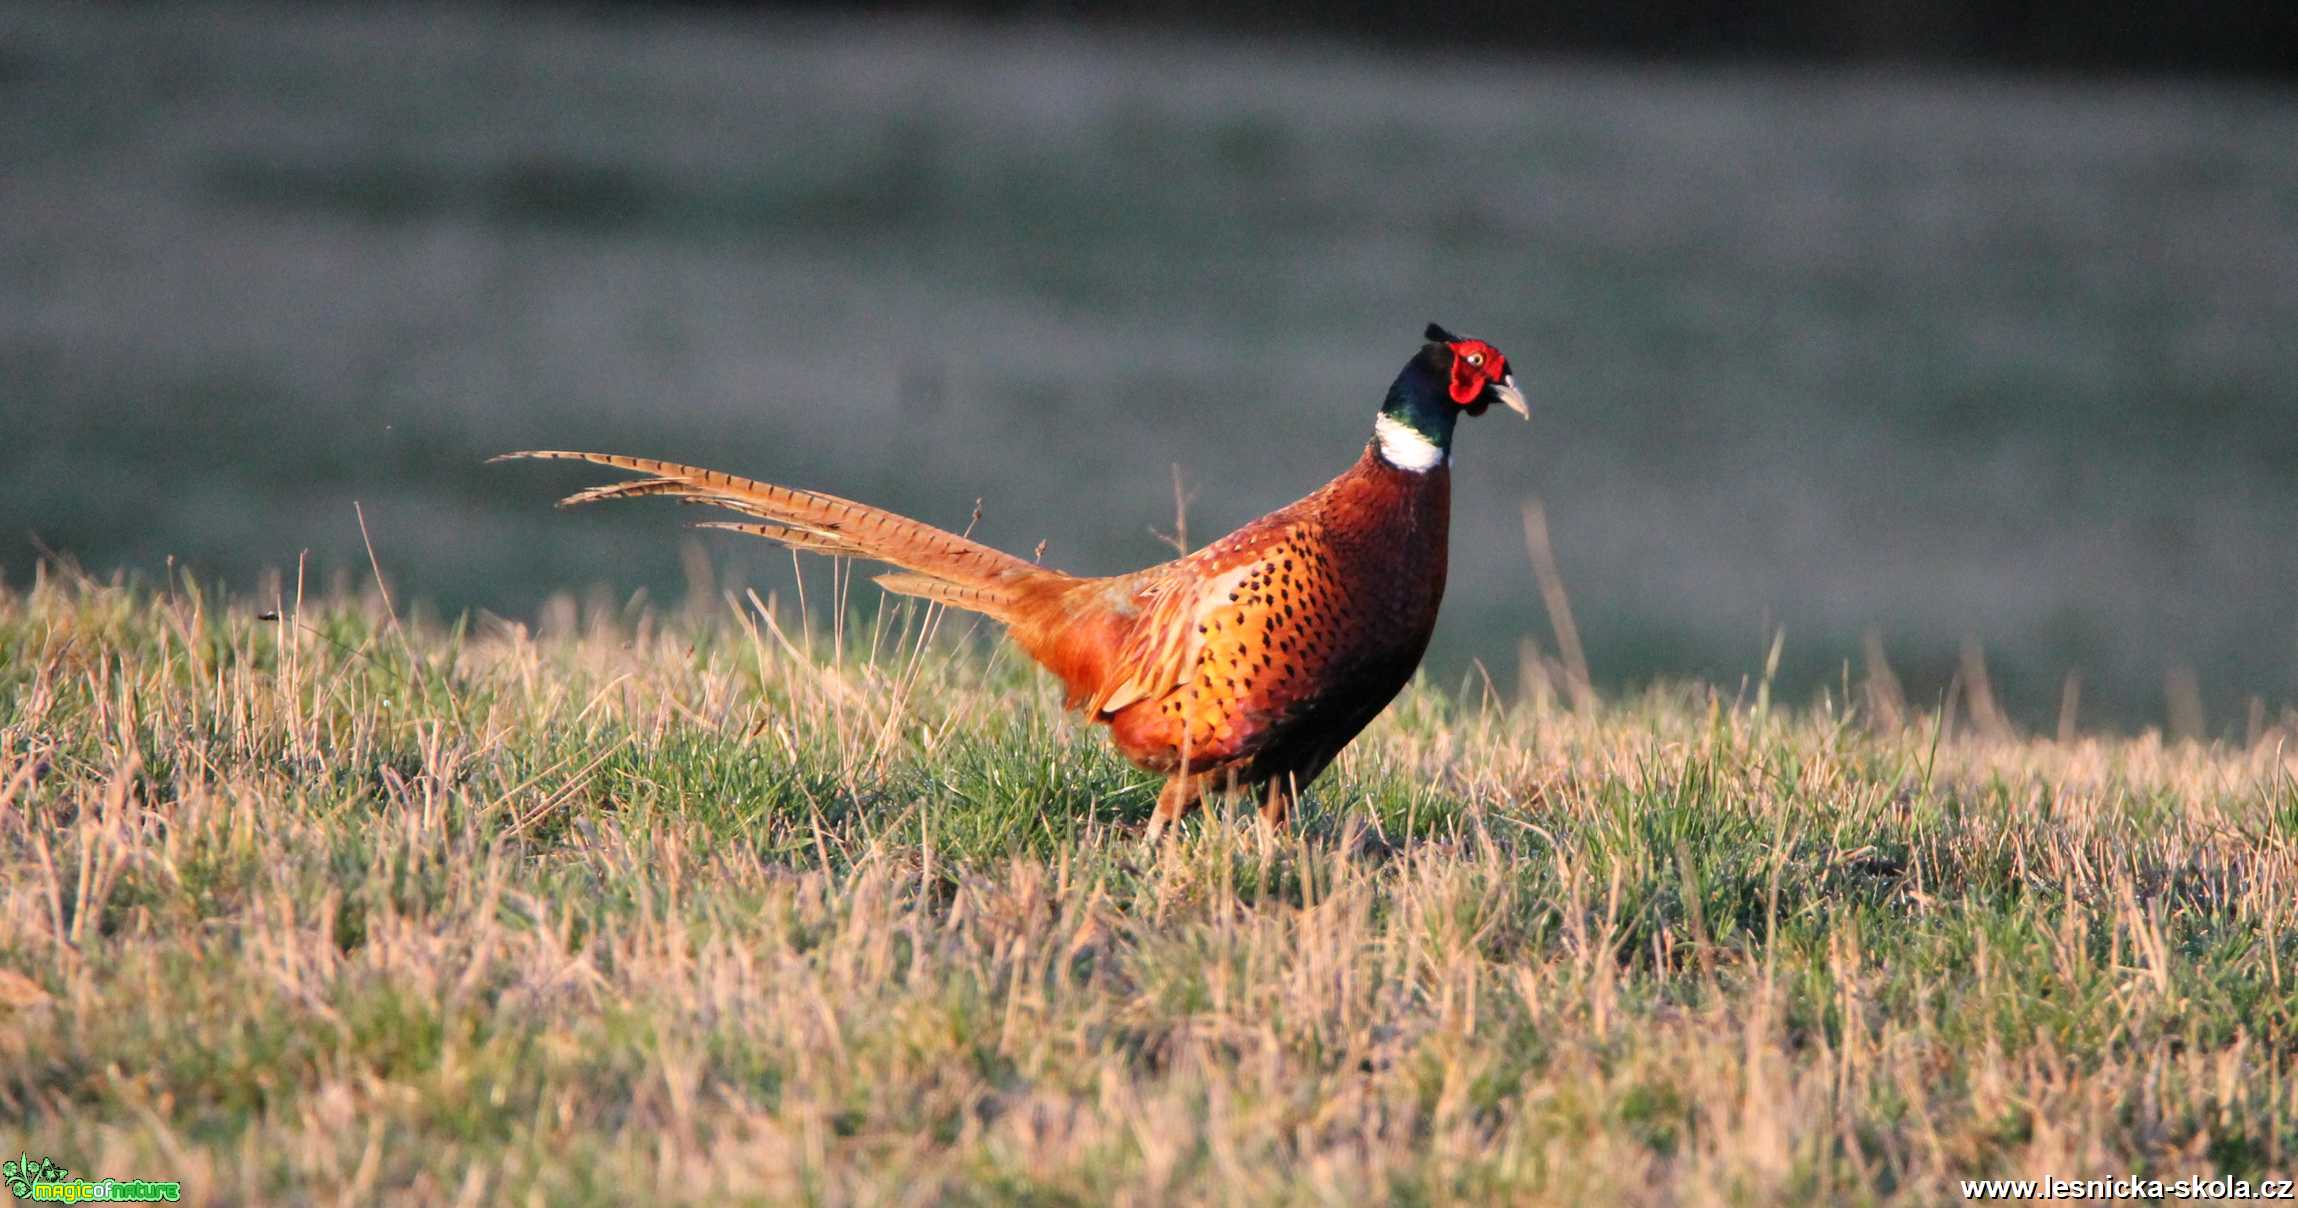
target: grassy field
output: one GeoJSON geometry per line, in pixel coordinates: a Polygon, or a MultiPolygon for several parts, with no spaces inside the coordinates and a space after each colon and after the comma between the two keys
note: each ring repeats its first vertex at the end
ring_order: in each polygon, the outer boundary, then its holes
{"type": "Polygon", "coordinates": [[[2248,750],[2146,739],[2048,744],[1906,715],[1884,689],[1792,708],[1685,687],[1587,709],[1418,685],[1320,783],[1297,835],[1217,812],[1159,851],[1138,840],[1151,795],[1014,655],[916,613],[920,629],[809,628],[795,609],[553,605],[538,626],[393,618],[381,600],[238,599],[92,583],[50,567],[30,591],[0,596],[0,1119],[0,1142],[89,1175],[182,1180],[186,1202],[475,1201],[1159,1202],[1574,1201],[1955,1200],[1957,1177],[2289,1172],[2298,1162],[2298,947],[2290,942],[2298,813],[2289,717],[2248,750]]]}
{"type": "MultiPolygon", "coordinates": [[[[355,500],[407,595],[521,616],[570,583],[679,588],[681,562],[657,515],[604,512],[569,525],[540,504],[567,477],[481,462],[508,448],[592,447],[680,459],[886,506],[976,535],[1076,573],[1119,573],[1161,558],[1178,469],[1202,538],[1310,492],[1357,456],[1383,391],[1431,318],[1499,343],[1531,393],[1535,420],[1478,422],[1460,440],[1450,593],[1430,662],[1448,682],[1480,658],[1511,692],[1518,638],[1539,607],[1522,546],[1521,504],[1544,501],[1594,676],[1609,687],[1694,677],[1735,685],[1786,629],[1777,681],[1802,699],[1878,638],[1914,698],[1935,700],[1977,641],[2003,710],[2048,728],[2072,673],[2084,726],[2246,739],[2249,702],[2298,702],[2298,92],[2204,81],[1870,73],[1409,53],[1327,42],[752,12],[753,5],[30,4],[0,6],[0,577],[23,587],[44,543],[102,571],[185,565],[244,588],[308,550],[318,571],[367,575],[355,500]]],[[[790,590],[784,563],[718,546],[762,589],[790,590]]]]}

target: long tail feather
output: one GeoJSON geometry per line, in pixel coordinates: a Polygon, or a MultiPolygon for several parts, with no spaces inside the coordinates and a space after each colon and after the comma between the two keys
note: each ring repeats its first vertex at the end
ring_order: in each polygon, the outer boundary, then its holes
{"type": "Polygon", "coordinates": [[[958,584],[924,575],[910,574],[887,574],[874,577],[874,581],[885,591],[927,599],[960,608],[1002,617],[1011,605],[1010,599],[994,589],[958,584]]]}
{"type": "Polygon", "coordinates": [[[847,543],[809,530],[777,524],[716,521],[695,522],[691,527],[735,532],[767,539],[798,550],[832,556],[855,556],[861,552],[847,543]]]}
{"type": "Polygon", "coordinates": [[[933,526],[835,496],[764,483],[690,465],[654,459],[576,451],[542,450],[502,454],[491,461],[523,458],[577,460],[650,476],[586,489],[560,500],[563,507],[614,499],[663,496],[737,512],[765,523],[707,522],[701,526],[736,531],[811,552],[864,558],[887,563],[911,573],[885,576],[878,581],[890,591],[926,597],[1009,621],[1027,586],[1068,577],[933,526]]]}

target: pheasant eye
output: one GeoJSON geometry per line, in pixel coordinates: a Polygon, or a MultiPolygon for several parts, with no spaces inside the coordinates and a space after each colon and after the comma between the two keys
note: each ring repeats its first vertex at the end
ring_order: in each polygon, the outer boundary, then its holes
{"type": "Polygon", "coordinates": [[[1481,366],[1483,362],[1483,357],[1481,353],[1472,353],[1467,354],[1464,358],[1469,365],[1474,366],[1481,366]]]}

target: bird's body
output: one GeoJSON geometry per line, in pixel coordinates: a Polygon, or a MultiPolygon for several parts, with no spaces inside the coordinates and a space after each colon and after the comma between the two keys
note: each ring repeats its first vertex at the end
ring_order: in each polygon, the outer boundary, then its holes
{"type": "Polygon", "coordinates": [[[666,494],[747,514],[760,522],[719,525],[816,552],[875,559],[902,569],[878,580],[888,589],[983,613],[1005,624],[1014,643],[1064,683],[1070,707],[1109,727],[1116,750],[1140,768],[1169,776],[1151,825],[1154,832],[1185,814],[1215,783],[1266,786],[1263,816],[1282,824],[1294,796],[1407,684],[1432,635],[1445,580],[1450,499],[1449,440],[1454,409],[1480,412],[1491,397],[1523,409],[1497,350],[1430,330],[1431,343],[1393,386],[1375,439],[1352,466],[1317,491],[1179,559],[1105,579],[1070,576],[866,505],[667,462],[602,454],[544,451],[509,456],[580,459],[649,476],[572,495],[566,502],[666,494]],[[1450,408],[1416,395],[1440,357],[1491,359],[1472,391],[1448,386],[1450,408]]]}
{"type": "Polygon", "coordinates": [[[1272,786],[1271,813],[1276,816],[1295,787],[1309,782],[1407,684],[1430,640],[1444,587],[1450,486],[1448,466],[1417,472],[1398,469],[1369,447],[1353,466],[1322,489],[1184,558],[1126,577],[1121,589],[1149,602],[1170,595],[1180,606],[1165,615],[1147,614],[1117,650],[1123,693],[1102,705],[1118,751],[1144,769],[1174,774],[1184,766],[1207,775],[1272,786]],[[1131,652],[1177,633],[1183,643],[1177,660],[1165,666],[1127,658],[1131,652]]]}

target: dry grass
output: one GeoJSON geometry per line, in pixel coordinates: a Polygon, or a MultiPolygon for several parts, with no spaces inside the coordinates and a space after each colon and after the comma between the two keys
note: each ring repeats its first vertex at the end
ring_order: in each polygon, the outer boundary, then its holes
{"type": "Polygon", "coordinates": [[[391,622],[377,603],[259,604],[50,578],[0,602],[0,1115],[24,1127],[0,1140],[89,1174],[180,1179],[194,1202],[752,1200],[1150,1202],[1580,1201],[1953,1200],[1958,1176],[2288,1171],[2298,1160],[2292,904],[2298,901],[2298,765],[2277,730],[2249,751],[2149,739],[2061,744],[1948,733],[1921,717],[1886,734],[1821,702],[1794,714],[1683,689],[1576,713],[1413,691],[1321,784],[1297,838],[1215,816],[1156,853],[1136,841],[1150,793],[1010,655],[887,629],[791,633],[742,610],[702,618],[562,606],[540,628],[391,622]]]}

